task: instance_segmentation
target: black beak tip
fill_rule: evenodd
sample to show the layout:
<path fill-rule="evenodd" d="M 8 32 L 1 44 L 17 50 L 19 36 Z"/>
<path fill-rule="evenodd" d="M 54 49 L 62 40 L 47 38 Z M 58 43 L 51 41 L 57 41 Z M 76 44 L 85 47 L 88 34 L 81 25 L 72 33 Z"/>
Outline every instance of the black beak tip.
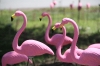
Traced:
<path fill-rule="evenodd" d="M 39 18 L 40 21 L 43 19 Z"/>
<path fill-rule="evenodd" d="M 51 32 L 54 33 L 54 30 L 52 28 Z"/>
<path fill-rule="evenodd" d="M 13 18 L 11 16 L 11 21 L 13 21 Z"/>

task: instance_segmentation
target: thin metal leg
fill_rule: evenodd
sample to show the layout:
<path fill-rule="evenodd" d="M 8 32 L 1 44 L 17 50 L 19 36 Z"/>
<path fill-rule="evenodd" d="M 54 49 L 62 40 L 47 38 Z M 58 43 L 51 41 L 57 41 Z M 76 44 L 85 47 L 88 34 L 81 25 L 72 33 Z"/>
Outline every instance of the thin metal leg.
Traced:
<path fill-rule="evenodd" d="M 34 66 L 35 66 L 35 63 L 32 57 L 33 65 Z"/>
<path fill-rule="evenodd" d="M 29 62 L 29 58 L 28 57 L 27 66 L 28 66 Z"/>
<path fill-rule="evenodd" d="M 54 57 L 54 64 L 56 61 L 56 54 Z"/>

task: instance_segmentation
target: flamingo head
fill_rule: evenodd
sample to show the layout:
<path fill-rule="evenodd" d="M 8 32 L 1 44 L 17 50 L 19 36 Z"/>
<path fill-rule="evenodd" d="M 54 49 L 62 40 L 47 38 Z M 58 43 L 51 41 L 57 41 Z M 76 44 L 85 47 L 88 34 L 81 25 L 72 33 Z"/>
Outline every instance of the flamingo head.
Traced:
<path fill-rule="evenodd" d="M 23 11 L 17 10 L 11 17 L 11 21 L 13 21 L 13 20 L 16 16 L 20 16 L 25 13 L 21 12 Z"/>
<path fill-rule="evenodd" d="M 56 30 L 56 28 L 60 28 L 60 24 L 62 23 L 57 23 L 51 28 L 54 30 Z"/>
<path fill-rule="evenodd" d="M 60 26 L 61 28 L 66 24 L 69 22 L 70 22 L 71 19 L 69 18 L 63 18 L 61 23 Z"/>
<path fill-rule="evenodd" d="M 41 21 L 43 17 L 47 16 L 49 14 L 47 12 L 43 12 L 40 18 L 39 17 L 40 21 Z"/>

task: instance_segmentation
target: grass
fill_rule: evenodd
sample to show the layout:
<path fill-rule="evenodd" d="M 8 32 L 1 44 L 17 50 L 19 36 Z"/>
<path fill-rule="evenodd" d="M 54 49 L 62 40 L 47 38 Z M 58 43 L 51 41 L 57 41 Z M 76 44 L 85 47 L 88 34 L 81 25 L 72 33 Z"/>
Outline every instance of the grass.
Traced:
<path fill-rule="evenodd" d="M 48 8 L 44 9 L 46 8 L 42 9 L 36 9 L 32 10 L 34 9 L 28 10 L 30 9 L 23 10 L 21 11 L 25 12 L 25 13 L 27 17 L 28 21 L 27 25 L 26 30 L 22 36 L 20 37 L 24 39 L 20 39 L 21 43 L 22 43 L 23 40 L 30 38 L 36 38 L 34 39 L 44 41 L 43 37 L 44 35 L 45 30 L 48 24 L 48 20 L 47 17 L 45 17 L 41 20 L 43 21 L 39 21 L 39 17 L 41 16 L 41 13 L 45 11 L 45 12 L 49 12 L 52 17 L 53 20 L 52 25 L 52 26 L 57 22 L 61 22 L 63 18 L 67 17 L 70 18 L 74 19 L 77 23 L 79 27 L 80 31 L 80 36 L 79 40 L 81 40 L 82 42 L 79 41 L 78 44 L 80 44 L 79 47 L 83 49 L 86 48 L 88 44 L 90 44 L 89 41 L 92 41 L 93 43 L 93 40 L 89 40 L 88 36 L 90 35 L 90 36 L 99 31 L 100 27 L 99 25 L 100 23 L 100 17 L 98 7 L 90 7 L 92 8 L 88 11 L 90 11 L 88 15 L 88 22 L 87 19 L 87 12 L 85 8 L 82 9 L 80 13 L 80 19 L 78 23 L 77 16 L 78 18 L 78 13 L 76 7 L 73 11 L 73 13 L 70 9 L 71 8 L 56 8 L 52 10 L 51 10 Z M 12 25 L 11 26 L 16 32 L 22 25 L 23 21 L 22 17 L 17 17 L 12 23 L 10 20 L 11 15 L 17 10 L 3 10 L 1 11 L 0 12 L 0 28 L 4 27 L 8 25 Z M 36 64 L 40 64 L 41 66 L 41 64 L 47 62 L 47 60 L 49 65 L 51 63 L 52 65 L 50 66 L 53 66 L 52 62 L 53 63 L 54 56 L 44 55 L 43 56 L 35 57 L 34 58 Z M 70 23 L 66 25 L 66 28 L 69 36 L 69 33 L 73 34 L 73 27 Z M 20 63 L 22 64 L 18 65 L 19 66 L 25 65 L 25 63 Z M 15 35 L 12 33 L 17 33 L 12 31 L 11 32 L 12 36 Z M 86 42 L 87 45 L 83 45 L 86 43 L 84 41 L 87 41 L 87 44 Z M 9 36 L 5 37 L 8 41 L 9 38 L 6 38 Z M 7 46 L 9 45 L 6 45 L 6 42 L 3 44 Z M 29 35 L 31 36 L 27 36 L 27 34 Z M 59 66 L 63 66 L 65 65 L 61 65 Z M 3 42 L 4 42 L 4 41 L 0 40 Z M 8 50 L 7 48 L 6 51 Z M 70 13 L 72 12 L 72 14 Z M 71 36 L 73 36 L 72 34 Z M 92 38 L 91 36 L 90 38 Z M 45 60 L 44 58 L 45 56 Z M 49 66 L 48 64 L 47 66 Z M 39 31 L 40 30 L 42 31 Z M 41 37 L 43 38 L 40 38 Z M 83 37 L 85 38 L 82 38 Z M 65 49 L 66 51 L 66 48 Z M 47 56 L 49 57 L 46 57 Z M 57 61 L 58 63 L 58 60 Z"/>

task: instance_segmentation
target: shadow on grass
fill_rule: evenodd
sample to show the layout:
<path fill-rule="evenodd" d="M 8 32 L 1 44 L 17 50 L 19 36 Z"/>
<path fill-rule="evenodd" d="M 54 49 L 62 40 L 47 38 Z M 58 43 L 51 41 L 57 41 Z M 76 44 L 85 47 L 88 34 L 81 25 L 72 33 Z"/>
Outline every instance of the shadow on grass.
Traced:
<path fill-rule="evenodd" d="M 0 27 L 0 60 L 2 57 L 4 53 L 5 55 L 5 53 L 10 51 L 13 50 L 12 47 L 12 42 L 15 35 L 17 31 L 16 31 L 12 28 L 10 24 L 8 25 L 7 25 L 4 27 Z M 44 38 L 45 34 L 46 26 L 44 25 L 39 26 L 41 27 L 34 27 L 29 29 L 25 29 L 25 31 L 23 32 L 19 38 L 19 44 L 20 46 L 22 42 L 28 39 L 34 39 L 42 42 L 46 44 L 55 52 L 56 52 L 56 50 L 54 46 L 51 46 L 45 42 Z M 100 32 L 98 32 L 90 35 L 83 34 L 80 34 L 77 45 L 77 46 L 81 47 L 79 46 L 83 46 L 83 44 L 86 46 L 90 45 L 92 43 L 100 42 L 100 34 L 99 36 Z M 57 32 L 56 30 L 53 34 L 51 30 L 50 29 L 50 34 L 49 32 L 50 37 L 57 33 Z M 73 38 L 73 33 L 67 33 L 67 36 L 69 36 Z M 61 66 L 63 66 L 61 65 L 65 63 L 55 63 L 54 65 L 60 66 L 59 65 Z M 48 64 L 44 66 L 50 66 Z M 54 64 L 50 64 L 51 66 Z M 41 66 L 43 66 L 42 64 Z M 66 47 L 65 48 L 66 50 Z"/>
<path fill-rule="evenodd" d="M 46 64 L 39 65 L 42 66 L 77 66 L 75 64 L 69 63 L 57 62 L 54 63 Z"/>

